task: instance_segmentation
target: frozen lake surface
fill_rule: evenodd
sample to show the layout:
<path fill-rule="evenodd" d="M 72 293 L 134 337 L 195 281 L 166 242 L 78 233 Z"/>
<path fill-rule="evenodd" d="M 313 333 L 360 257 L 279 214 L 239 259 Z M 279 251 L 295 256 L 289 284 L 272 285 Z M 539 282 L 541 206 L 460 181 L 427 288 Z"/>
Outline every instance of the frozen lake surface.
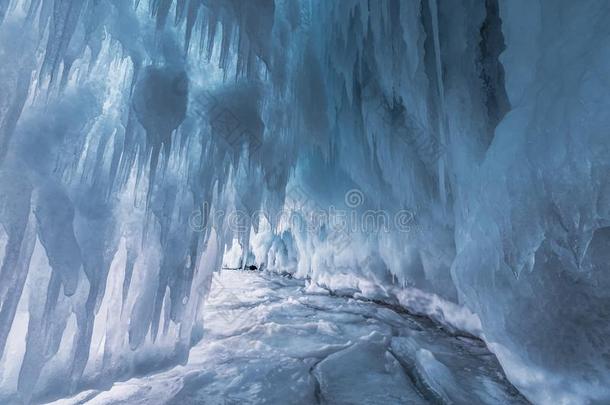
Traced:
<path fill-rule="evenodd" d="M 528 403 L 507 381 L 498 362 L 481 341 L 469 337 L 452 335 L 428 319 L 413 316 L 380 304 L 342 297 L 308 293 L 302 281 L 255 272 L 223 271 L 215 275 L 206 309 L 204 339 L 191 350 L 188 364 L 154 374 L 115 383 L 108 391 L 88 390 L 73 397 L 53 402 L 58 405 L 79 404 L 314 404 L 417 404 L 421 403 L 486 404 Z"/>

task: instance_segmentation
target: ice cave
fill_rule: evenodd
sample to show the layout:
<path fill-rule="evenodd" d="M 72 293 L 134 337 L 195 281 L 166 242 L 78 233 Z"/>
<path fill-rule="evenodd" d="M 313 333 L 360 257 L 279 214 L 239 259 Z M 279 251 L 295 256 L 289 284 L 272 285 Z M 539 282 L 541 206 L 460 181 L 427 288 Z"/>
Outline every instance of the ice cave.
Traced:
<path fill-rule="evenodd" d="M 384 405 L 405 404 L 610 404 L 610 0 L 0 0 L 0 405 L 56 404 L 195 405 L 272 404 Z"/>

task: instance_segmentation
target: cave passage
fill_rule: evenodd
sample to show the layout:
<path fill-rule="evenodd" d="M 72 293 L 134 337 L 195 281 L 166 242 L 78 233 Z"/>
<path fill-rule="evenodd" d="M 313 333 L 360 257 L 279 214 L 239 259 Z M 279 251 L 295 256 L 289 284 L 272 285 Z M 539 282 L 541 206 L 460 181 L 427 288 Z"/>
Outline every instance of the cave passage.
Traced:
<path fill-rule="evenodd" d="M 83 404 L 145 404 L 156 403 L 179 404 L 203 403 L 208 404 L 355 404 L 364 401 L 368 404 L 413 403 L 485 403 L 524 404 L 528 402 L 507 380 L 495 356 L 489 352 L 481 340 L 467 336 L 453 334 L 428 318 L 409 314 L 399 308 L 360 299 L 333 295 L 304 281 L 261 272 L 226 269 L 214 274 L 210 293 L 205 305 L 204 338 L 192 348 L 188 362 L 182 366 L 116 383 L 107 391 L 87 390 L 71 398 L 55 401 L 54 405 Z"/>
<path fill-rule="evenodd" d="M 610 0 L 0 0 L 0 405 L 36 405 L 53 401 L 76 404 L 290 404 L 502 404 L 528 401 L 538 405 L 610 403 Z"/>

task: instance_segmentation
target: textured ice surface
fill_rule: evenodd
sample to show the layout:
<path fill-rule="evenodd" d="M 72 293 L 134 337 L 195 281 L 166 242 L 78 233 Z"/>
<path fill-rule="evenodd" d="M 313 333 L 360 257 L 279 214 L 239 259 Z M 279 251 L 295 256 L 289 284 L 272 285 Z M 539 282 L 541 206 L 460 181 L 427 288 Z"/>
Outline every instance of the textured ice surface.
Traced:
<path fill-rule="evenodd" d="M 214 277 L 209 297 L 204 308 L 205 336 L 192 350 L 187 364 L 155 374 L 116 383 L 107 391 L 87 390 L 71 398 L 54 401 L 53 405 L 98 404 L 226 404 L 230 403 L 253 404 L 358 404 L 417 404 L 436 403 L 523 404 L 527 402 L 507 381 L 496 359 L 479 340 L 451 335 L 429 320 L 400 313 L 381 305 L 344 298 L 304 293 L 304 282 L 243 271 L 223 271 Z"/>
<path fill-rule="evenodd" d="M 481 337 L 497 356 L 509 379 L 529 400 L 539 403 L 610 402 L 610 271 L 610 174 L 610 4 L 605 0 L 376 0 L 0 0 L 0 403 L 35 402 L 186 361 L 189 349 L 203 337 L 204 300 L 213 272 L 222 265 L 225 250 L 237 262 L 313 280 L 311 288 L 398 304 L 443 323 L 451 331 L 463 330 Z M 428 378 L 426 386 L 440 398 L 461 392 L 437 384 L 458 377 L 433 350 L 426 347 L 407 356 Z M 394 368 L 391 358 L 382 367 Z"/>

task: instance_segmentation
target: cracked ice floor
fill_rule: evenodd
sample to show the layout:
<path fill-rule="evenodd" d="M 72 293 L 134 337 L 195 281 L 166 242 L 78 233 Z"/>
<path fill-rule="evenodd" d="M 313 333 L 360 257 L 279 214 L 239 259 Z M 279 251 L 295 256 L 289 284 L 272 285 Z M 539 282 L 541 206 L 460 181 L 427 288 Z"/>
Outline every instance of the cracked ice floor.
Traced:
<path fill-rule="evenodd" d="M 215 276 L 205 312 L 204 339 L 191 350 L 188 363 L 159 373 L 115 383 L 108 391 L 85 391 L 71 398 L 57 401 L 53 404 L 181 404 L 377 404 L 474 403 L 499 404 L 527 402 L 507 381 L 496 359 L 479 340 L 451 335 L 427 319 L 397 312 L 386 306 L 354 299 L 306 293 L 303 282 L 254 272 L 222 271 Z"/>

